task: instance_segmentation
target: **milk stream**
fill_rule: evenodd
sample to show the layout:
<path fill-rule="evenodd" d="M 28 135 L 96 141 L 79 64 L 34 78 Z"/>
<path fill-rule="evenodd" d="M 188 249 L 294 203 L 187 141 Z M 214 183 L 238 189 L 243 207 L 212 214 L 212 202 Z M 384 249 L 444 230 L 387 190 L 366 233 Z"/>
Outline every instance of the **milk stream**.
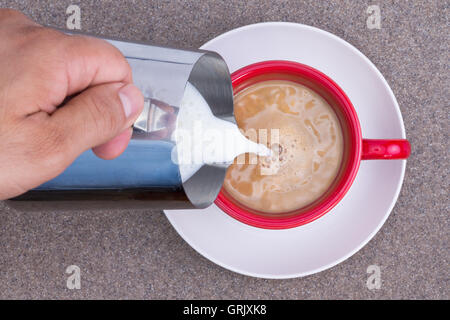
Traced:
<path fill-rule="evenodd" d="M 237 156 L 246 153 L 252 153 L 262 156 L 270 156 L 273 152 L 264 145 L 256 143 L 248 139 L 242 134 L 237 125 L 231 122 L 217 118 L 213 114 L 208 104 L 203 97 L 192 84 L 188 82 L 183 96 L 173 139 L 177 144 L 172 153 L 172 160 L 179 165 L 182 182 L 187 180 L 201 168 L 205 164 L 211 165 L 226 166 L 230 165 Z"/>

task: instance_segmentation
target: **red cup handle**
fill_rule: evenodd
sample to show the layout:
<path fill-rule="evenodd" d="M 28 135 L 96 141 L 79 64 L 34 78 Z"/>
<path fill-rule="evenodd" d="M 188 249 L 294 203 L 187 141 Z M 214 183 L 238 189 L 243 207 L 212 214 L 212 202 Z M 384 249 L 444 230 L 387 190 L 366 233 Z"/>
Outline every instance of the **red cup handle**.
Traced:
<path fill-rule="evenodd" d="M 410 143 L 406 140 L 398 139 L 400 140 L 385 140 L 367 139 L 363 139 L 362 160 L 375 160 L 382 159 L 386 160 L 393 159 L 406 159 L 409 157 L 411 150 Z"/>

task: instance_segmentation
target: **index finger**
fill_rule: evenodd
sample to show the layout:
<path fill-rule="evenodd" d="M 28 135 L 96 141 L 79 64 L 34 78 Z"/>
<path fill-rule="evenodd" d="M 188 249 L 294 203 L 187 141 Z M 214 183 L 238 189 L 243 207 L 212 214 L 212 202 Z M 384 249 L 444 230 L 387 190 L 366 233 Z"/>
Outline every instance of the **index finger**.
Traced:
<path fill-rule="evenodd" d="M 66 70 L 67 84 L 68 84 L 66 95 L 70 95 L 82 91 L 91 86 L 113 82 L 132 83 L 132 77 L 131 69 L 127 61 L 121 52 L 111 44 L 104 40 L 88 36 L 72 35 L 65 35 L 66 39 L 66 43 L 64 53 L 64 58 Z"/>
<path fill-rule="evenodd" d="M 1 54 L 10 59 L 8 63 L 0 64 L 2 66 L 8 94 L 5 99 L 9 107 L 8 113 L 19 116 L 26 116 L 41 111 L 51 114 L 67 97 L 83 91 L 87 88 L 101 84 L 120 82 L 126 84 L 132 82 L 131 69 L 127 61 L 120 51 L 105 40 L 79 35 L 68 35 L 54 29 L 47 28 L 34 24 L 24 16 L 18 14 L 9 19 L 15 21 L 15 25 L 10 24 L 9 35 L 6 40 L 5 51 Z M 24 88 L 28 88 L 24 95 Z"/>

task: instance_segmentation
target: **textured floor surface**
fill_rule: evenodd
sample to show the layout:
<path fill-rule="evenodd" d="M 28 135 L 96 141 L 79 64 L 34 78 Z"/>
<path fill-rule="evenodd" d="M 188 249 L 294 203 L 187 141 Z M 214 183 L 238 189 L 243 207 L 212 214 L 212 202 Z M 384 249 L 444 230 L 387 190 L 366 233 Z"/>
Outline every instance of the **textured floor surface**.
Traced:
<path fill-rule="evenodd" d="M 447 153 L 449 106 L 449 0 L 421 1 L 348 1 L 223 0 L 109 1 L 73 1 L 81 7 L 81 26 L 83 31 L 134 40 L 142 40 L 164 45 L 196 48 L 208 40 L 226 31 L 243 25 L 265 21 L 289 21 L 312 25 L 333 33 L 354 45 L 373 61 L 386 78 L 398 100 L 404 118 L 407 135 L 413 145 L 413 154 L 407 165 L 405 181 L 397 204 L 381 231 L 360 251 L 344 262 L 326 271 L 304 278 L 288 280 L 262 280 L 239 275 L 223 269 L 202 257 L 180 238 L 162 213 L 147 211 L 80 211 L 68 213 L 59 211 L 19 212 L 0 202 L 0 298 L 163 298 L 229 298 L 255 299 L 362 298 L 374 299 L 389 298 L 410 298 L 449 299 L 449 175 Z M 66 26 L 66 9 L 72 1 L 0 0 L 0 7 L 19 8 L 39 23 L 62 28 Z M 381 266 L 382 285 L 380 290 L 368 290 L 366 268 L 373 263 Z M 73 264 L 81 267 L 81 290 L 69 290 L 66 286 L 66 267 Z M 381 29 L 367 29 L 367 6 L 377 3 L 381 10 Z"/>

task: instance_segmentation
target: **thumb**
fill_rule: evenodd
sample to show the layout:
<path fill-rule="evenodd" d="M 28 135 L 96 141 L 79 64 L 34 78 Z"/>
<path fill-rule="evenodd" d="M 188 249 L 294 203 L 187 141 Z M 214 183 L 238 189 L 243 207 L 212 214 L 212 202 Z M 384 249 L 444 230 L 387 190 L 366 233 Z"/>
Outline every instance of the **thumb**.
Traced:
<path fill-rule="evenodd" d="M 57 122 L 54 124 L 65 131 L 65 136 L 69 138 L 70 144 L 68 152 L 70 157 L 74 159 L 83 152 L 87 150 L 104 144 L 131 127 L 134 122 L 142 110 L 144 102 L 143 95 L 137 87 L 131 84 L 115 83 L 109 83 L 95 86 L 90 88 L 73 98 L 51 115 L 51 121 Z M 127 144 L 129 141 L 123 141 Z"/>

